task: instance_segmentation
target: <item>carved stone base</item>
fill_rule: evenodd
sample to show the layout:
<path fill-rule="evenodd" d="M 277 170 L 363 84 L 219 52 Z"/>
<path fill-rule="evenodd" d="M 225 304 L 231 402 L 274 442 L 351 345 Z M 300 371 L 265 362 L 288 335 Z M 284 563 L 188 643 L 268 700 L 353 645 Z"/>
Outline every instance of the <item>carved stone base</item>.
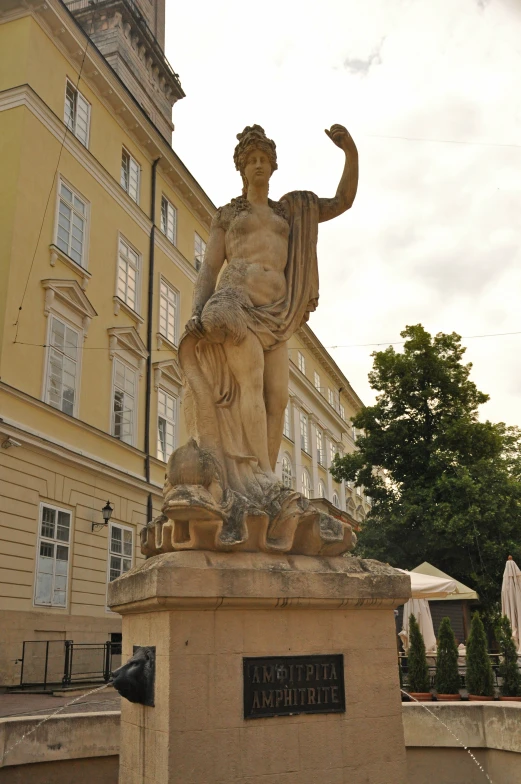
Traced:
<path fill-rule="evenodd" d="M 161 553 L 184 550 L 215 550 L 225 552 L 237 551 L 334 556 L 352 550 L 356 542 L 356 537 L 350 525 L 317 510 L 297 493 L 296 497 L 273 519 L 265 512 L 245 512 L 241 526 L 234 525 L 206 507 L 184 507 L 169 508 L 166 503 L 164 509 L 169 516 L 163 515 L 148 524 L 141 532 L 141 552 L 148 557 Z"/>

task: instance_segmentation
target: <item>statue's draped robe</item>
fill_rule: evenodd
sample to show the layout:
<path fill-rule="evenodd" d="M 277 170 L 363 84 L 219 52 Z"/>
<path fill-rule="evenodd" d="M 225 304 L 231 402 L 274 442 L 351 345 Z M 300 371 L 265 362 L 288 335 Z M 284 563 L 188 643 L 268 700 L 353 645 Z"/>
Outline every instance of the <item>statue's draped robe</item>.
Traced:
<path fill-rule="evenodd" d="M 279 204 L 270 203 L 277 214 L 284 213 L 289 222 L 288 258 L 285 273 L 287 285 L 284 298 L 270 305 L 254 306 L 243 288 L 225 285 L 219 287 L 206 304 L 202 316 L 205 326 L 211 325 L 209 332 L 218 342 L 198 338 L 191 334 L 184 334 L 179 347 L 179 359 L 185 382 L 185 413 L 189 432 L 202 448 L 209 449 L 216 457 L 223 470 L 222 483 L 254 502 L 261 502 L 266 488 L 266 481 L 255 456 L 251 454 L 243 427 L 239 405 L 240 389 L 228 366 L 222 343 L 223 337 L 230 336 L 239 345 L 249 329 L 256 335 L 265 351 L 273 350 L 288 340 L 316 308 L 318 301 L 318 283 L 317 246 L 319 206 L 318 197 L 311 192 L 297 191 L 285 195 Z M 220 210 L 215 220 L 226 230 L 234 207 L 237 214 L 237 207 L 233 202 Z"/>

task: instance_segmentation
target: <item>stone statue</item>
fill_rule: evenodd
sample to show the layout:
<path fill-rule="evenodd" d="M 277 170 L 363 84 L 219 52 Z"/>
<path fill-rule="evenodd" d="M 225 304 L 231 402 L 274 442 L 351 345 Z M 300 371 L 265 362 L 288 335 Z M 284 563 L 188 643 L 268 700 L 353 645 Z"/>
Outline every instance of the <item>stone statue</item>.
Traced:
<path fill-rule="evenodd" d="M 345 154 L 345 166 L 334 198 L 320 198 L 310 192 L 290 192 L 276 202 L 268 198 L 270 176 L 277 169 L 276 146 L 259 125 L 252 125 L 239 134 L 233 161 L 243 180 L 242 195 L 218 210 L 211 226 L 205 257 L 195 287 L 193 313 L 179 347 L 179 360 L 185 382 L 184 412 L 192 441 L 174 452 L 168 466 L 163 516 L 143 529 L 142 548 L 145 554 L 191 548 L 337 554 L 353 548 L 355 539 L 350 527 L 338 519 L 318 512 L 306 499 L 292 489 L 283 487 L 274 473 L 282 436 L 289 376 L 287 339 L 307 320 L 318 304 L 317 225 L 338 216 L 351 207 L 356 194 L 358 179 L 358 153 L 351 136 L 343 126 L 334 124 L 326 134 Z"/>

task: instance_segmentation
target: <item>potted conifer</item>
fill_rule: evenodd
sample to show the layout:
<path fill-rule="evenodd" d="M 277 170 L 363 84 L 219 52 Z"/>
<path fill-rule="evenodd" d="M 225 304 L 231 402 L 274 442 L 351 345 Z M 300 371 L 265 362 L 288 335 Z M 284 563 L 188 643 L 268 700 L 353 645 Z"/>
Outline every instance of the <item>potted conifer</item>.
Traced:
<path fill-rule="evenodd" d="M 438 634 L 437 656 L 436 667 L 435 686 L 438 700 L 459 700 L 460 696 L 459 692 L 460 680 L 458 669 L 458 652 L 456 642 L 449 618 L 445 616 L 441 622 Z"/>
<path fill-rule="evenodd" d="M 424 641 L 418 624 L 414 615 L 412 613 L 409 618 L 409 638 L 408 661 L 408 691 L 411 697 L 419 701 L 428 701 L 432 699 L 430 688 L 430 682 Z"/>
<path fill-rule="evenodd" d="M 501 653 L 501 662 L 498 669 L 498 673 L 502 681 L 500 688 L 500 700 L 509 701 L 521 701 L 521 676 L 518 665 L 516 646 L 512 636 L 512 630 L 510 622 L 507 616 L 502 616 L 499 622 L 497 633 L 497 637 Z"/>
<path fill-rule="evenodd" d="M 470 635 L 467 643 L 466 656 L 467 663 L 466 676 L 466 682 L 469 700 L 490 700 L 494 698 L 493 674 L 488 652 L 487 641 L 483 624 L 478 612 L 475 612 L 472 619 Z"/>

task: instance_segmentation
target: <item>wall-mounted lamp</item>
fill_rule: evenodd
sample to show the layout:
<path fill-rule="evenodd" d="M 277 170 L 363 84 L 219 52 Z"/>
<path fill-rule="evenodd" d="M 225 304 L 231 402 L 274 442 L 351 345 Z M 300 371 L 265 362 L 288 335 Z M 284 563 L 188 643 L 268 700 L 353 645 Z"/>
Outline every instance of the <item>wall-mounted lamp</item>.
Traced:
<path fill-rule="evenodd" d="M 92 531 L 99 530 L 105 526 L 107 526 L 112 514 L 113 510 L 110 504 L 110 501 L 107 501 L 106 505 L 101 510 L 104 522 L 102 523 L 92 523 Z"/>

